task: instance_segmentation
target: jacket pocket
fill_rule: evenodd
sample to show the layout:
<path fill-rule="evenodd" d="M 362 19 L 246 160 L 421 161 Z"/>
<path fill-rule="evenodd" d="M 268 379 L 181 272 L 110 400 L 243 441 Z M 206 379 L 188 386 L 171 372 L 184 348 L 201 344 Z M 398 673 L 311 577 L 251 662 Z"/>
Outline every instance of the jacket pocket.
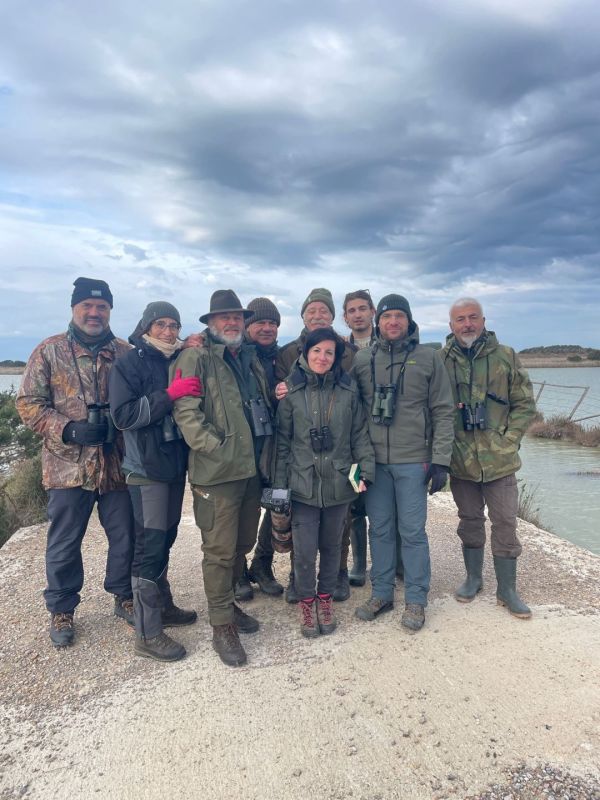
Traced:
<path fill-rule="evenodd" d="M 333 473 L 333 490 L 334 498 L 338 500 L 347 500 L 349 496 L 355 495 L 354 490 L 351 485 L 348 478 L 351 464 L 344 460 L 332 459 Z"/>
<path fill-rule="evenodd" d="M 82 445 L 76 444 L 65 444 L 51 443 L 47 442 L 45 445 L 47 451 L 50 456 L 72 464 L 76 464 L 80 461 L 83 449 Z"/>
<path fill-rule="evenodd" d="M 294 494 L 301 498 L 310 499 L 313 493 L 313 477 L 314 469 L 312 465 L 302 470 L 294 466 L 290 466 L 289 471 L 289 488 Z"/>
<path fill-rule="evenodd" d="M 201 530 L 208 531 L 214 527 L 215 515 L 215 501 L 210 488 L 206 489 L 192 485 L 194 514 L 196 523 Z"/>

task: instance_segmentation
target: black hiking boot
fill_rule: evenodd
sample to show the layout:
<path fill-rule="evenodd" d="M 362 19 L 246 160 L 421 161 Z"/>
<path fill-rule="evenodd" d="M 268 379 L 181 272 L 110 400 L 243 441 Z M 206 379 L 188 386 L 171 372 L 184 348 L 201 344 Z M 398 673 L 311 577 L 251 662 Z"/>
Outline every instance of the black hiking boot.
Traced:
<path fill-rule="evenodd" d="M 254 593 L 250 581 L 247 565 L 244 563 L 244 570 L 240 579 L 235 583 L 234 590 L 234 597 L 236 601 L 244 602 L 252 600 L 254 596 Z"/>
<path fill-rule="evenodd" d="M 55 647 L 67 647 L 74 643 L 74 616 L 73 612 L 56 612 L 51 614 L 50 629 L 50 637 L 52 642 Z"/>
<path fill-rule="evenodd" d="M 254 558 L 248 571 L 248 575 L 251 582 L 258 584 L 262 592 L 268 595 L 277 596 L 283 593 L 284 589 L 282 585 L 275 579 L 272 569 L 272 562 Z"/>
<path fill-rule="evenodd" d="M 131 626 L 134 627 L 134 614 L 133 599 L 116 596 L 114 598 L 114 615 L 123 619 Z"/>
<path fill-rule="evenodd" d="M 176 627 L 185 626 L 193 624 L 197 621 L 197 614 L 195 610 L 188 610 L 179 608 L 173 602 L 162 609 L 162 623 L 164 627 Z"/>
<path fill-rule="evenodd" d="M 154 659 L 160 661 L 168 662 L 182 659 L 186 654 L 185 648 L 180 644 L 163 632 L 152 638 L 146 639 L 136 637 L 134 651 L 137 655 Z"/>
<path fill-rule="evenodd" d="M 234 615 L 234 623 L 238 631 L 238 632 L 247 634 L 256 632 L 259 630 L 260 624 L 258 620 L 247 614 L 235 604 L 233 605 Z"/>
<path fill-rule="evenodd" d="M 295 585 L 295 579 L 294 572 L 290 571 L 289 580 L 288 585 L 285 590 L 285 599 L 287 603 L 292 604 L 296 604 L 301 600 L 297 593 Z"/>
<path fill-rule="evenodd" d="M 339 570 L 335 588 L 333 595 L 333 600 L 337 602 L 342 602 L 348 600 L 350 596 L 350 585 L 349 581 L 348 570 L 345 569 Z"/>

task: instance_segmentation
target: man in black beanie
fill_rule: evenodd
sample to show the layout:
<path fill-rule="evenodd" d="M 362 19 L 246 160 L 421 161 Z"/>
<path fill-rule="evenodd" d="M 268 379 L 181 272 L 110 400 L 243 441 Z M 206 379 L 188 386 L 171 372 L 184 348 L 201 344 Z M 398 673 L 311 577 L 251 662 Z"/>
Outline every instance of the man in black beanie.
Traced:
<path fill-rule="evenodd" d="M 133 525 L 131 505 L 120 466 L 123 453 L 122 437 L 114 430 L 108 409 L 108 376 L 116 358 L 131 349 L 126 342 L 113 336 L 109 325 L 113 296 L 107 283 L 102 280 L 80 277 L 75 282 L 71 300 L 72 316 L 67 332 L 50 337 L 37 346 L 29 359 L 16 400 L 17 409 L 24 423 L 43 438 L 42 458 L 43 482 L 48 492 L 48 512 L 49 524 L 46 553 L 47 588 L 44 593 L 46 605 L 51 615 L 50 639 L 57 648 L 69 645 L 74 641 L 74 611 L 79 602 L 84 579 L 81 545 L 93 507 L 97 502 L 99 518 L 108 538 L 108 551 L 104 588 L 114 595 L 114 614 L 133 624 L 131 565 L 133 553 Z"/>
<path fill-rule="evenodd" d="M 372 597 L 355 611 L 356 617 L 368 621 L 393 608 L 398 533 L 404 567 L 405 608 L 401 618 L 402 626 L 413 632 L 420 630 L 424 624 L 431 571 L 428 541 L 425 526 L 427 514 L 427 485 L 431 494 L 442 489 L 446 483 L 454 436 L 454 406 L 449 378 L 438 352 L 419 344 L 419 333 L 406 297 L 390 293 L 378 303 L 375 319 L 377 338 L 371 349 L 364 349 L 355 354 L 354 371 L 363 402 L 376 458 L 376 478 L 366 497 L 366 509 L 369 520 L 369 540 L 372 562 L 371 573 Z"/>

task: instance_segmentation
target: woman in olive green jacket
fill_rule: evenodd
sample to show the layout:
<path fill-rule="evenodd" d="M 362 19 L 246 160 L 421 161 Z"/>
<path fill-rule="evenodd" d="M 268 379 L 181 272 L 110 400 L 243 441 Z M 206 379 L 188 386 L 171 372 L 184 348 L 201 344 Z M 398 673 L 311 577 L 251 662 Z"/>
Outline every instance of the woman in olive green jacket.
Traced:
<path fill-rule="evenodd" d="M 351 466 L 356 463 L 361 467 L 360 491 L 365 491 L 374 477 L 375 459 L 355 381 L 340 367 L 345 344 L 330 327 L 312 331 L 306 338 L 302 355 L 297 359 L 286 382 L 289 394 L 279 403 L 277 418 L 277 442 L 274 487 L 291 489 L 295 585 L 300 598 L 301 633 L 310 638 L 322 633 L 332 633 L 336 626 L 332 600 L 338 572 L 343 529 L 348 506 L 356 495 L 349 478 Z M 320 556 L 318 582 L 315 574 L 317 552 Z"/>

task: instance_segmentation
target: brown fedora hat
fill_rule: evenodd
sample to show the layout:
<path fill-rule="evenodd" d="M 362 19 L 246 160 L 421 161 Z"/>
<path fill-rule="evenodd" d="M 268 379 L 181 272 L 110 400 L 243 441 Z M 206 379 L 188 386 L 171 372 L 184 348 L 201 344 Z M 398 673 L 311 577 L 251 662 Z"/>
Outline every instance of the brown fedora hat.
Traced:
<path fill-rule="evenodd" d="M 254 311 L 243 308 L 241 303 L 235 292 L 229 288 L 224 290 L 218 290 L 213 293 L 210 300 L 210 311 L 199 317 L 199 319 L 203 324 L 208 324 L 209 318 L 213 314 L 233 312 L 235 311 L 243 313 L 245 319 L 253 315 Z"/>

